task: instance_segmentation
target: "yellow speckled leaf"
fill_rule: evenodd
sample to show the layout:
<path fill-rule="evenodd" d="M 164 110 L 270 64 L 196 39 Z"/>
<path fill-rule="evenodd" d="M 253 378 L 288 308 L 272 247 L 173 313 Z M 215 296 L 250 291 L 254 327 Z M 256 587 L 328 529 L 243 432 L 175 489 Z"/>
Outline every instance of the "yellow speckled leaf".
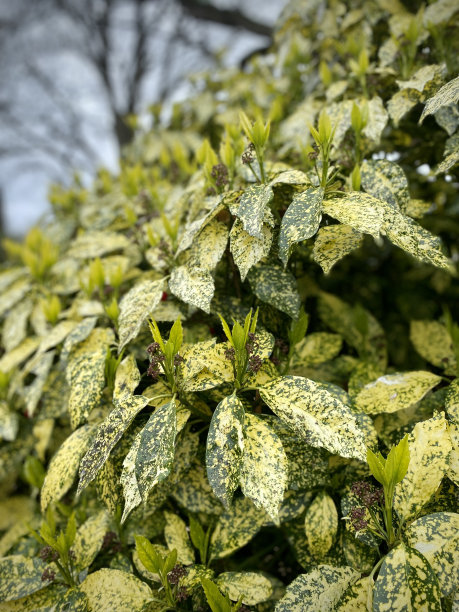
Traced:
<path fill-rule="evenodd" d="M 437 0 L 427 6 L 423 14 L 423 22 L 425 26 L 429 26 L 429 24 L 437 25 L 442 24 L 446 24 L 454 14 L 458 12 L 459 9 L 456 0 Z"/>
<path fill-rule="evenodd" d="M 406 89 L 419 91 L 419 93 L 423 93 L 428 84 L 435 80 L 441 79 L 442 75 L 445 71 L 444 66 L 437 64 L 431 64 L 422 67 L 415 72 L 410 78 L 411 79 L 405 81 L 397 80 L 397 83 L 401 90 Z"/>
<path fill-rule="evenodd" d="M 335 454 L 345 457 L 363 459 L 366 452 L 363 433 L 358 427 L 355 418 L 350 409 L 335 395 L 323 385 L 305 378 L 292 376 L 285 376 L 277 379 L 259 389 L 261 397 L 276 415 L 285 422 L 310 445 L 325 448 Z"/>
<path fill-rule="evenodd" d="M 256 238 L 263 239 L 262 229 L 266 211 L 269 203 L 273 197 L 273 189 L 268 185 L 252 185 L 245 190 L 241 197 L 237 211 L 235 211 L 236 216 L 243 222 L 243 228 L 247 233 Z"/>
<path fill-rule="evenodd" d="M 191 467 L 183 477 L 176 483 L 175 488 L 172 494 L 176 501 L 188 511 L 194 513 L 202 513 L 213 515 L 220 514 L 224 508 L 215 496 L 208 482 L 205 469 L 197 458 L 192 462 Z"/>
<path fill-rule="evenodd" d="M 325 491 L 321 491 L 315 498 L 307 510 L 305 517 L 305 530 L 309 549 L 312 555 L 318 559 L 324 556 L 330 549 L 336 537 L 338 528 L 338 513 L 334 501 Z"/>
<path fill-rule="evenodd" d="M 176 252 L 176 256 L 191 246 L 195 237 L 206 225 L 208 223 L 224 209 L 223 204 L 219 200 L 206 215 L 190 223 L 185 231 L 181 236 L 178 248 Z"/>
<path fill-rule="evenodd" d="M 79 473 L 80 477 L 77 494 L 79 495 L 96 476 L 108 457 L 111 451 L 118 442 L 135 417 L 149 402 L 148 398 L 141 396 L 135 396 L 127 394 L 118 399 L 114 397 L 114 408 L 98 428 L 93 442 L 81 461 Z"/>
<path fill-rule="evenodd" d="M 441 108 L 458 102 L 459 98 L 459 76 L 442 86 L 435 95 L 427 100 L 419 121 L 422 122 L 425 117 L 436 112 Z"/>
<path fill-rule="evenodd" d="M 174 446 L 177 433 L 177 417 L 176 402 L 172 400 L 155 411 L 141 432 L 139 445 L 135 460 L 135 473 L 140 495 L 145 502 L 148 494 L 154 486 L 166 478 L 169 473 L 173 463 L 175 450 Z"/>
<path fill-rule="evenodd" d="M 26 278 L 20 278 L 13 283 L 6 291 L 2 291 L 0 298 L 0 316 L 3 316 L 5 313 L 22 299 L 30 289 L 30 280 Z"/>
<path fill-rule="evenodd" d="M 226 557 L 239 548 L 241 548 L 251 540 L 267 520 L 267 516 L 263 510 L 257 509 L 251 501 L 247 498 L 239 498 L 234 501 L 233 505 L 220 516 L 211 537 L 210 559 L 217 559 Z"/>
<path fill-rule="evenodd" d="M 27 414 L 33 416 L 41 396 L 47 378 L 53 363 L 55 351 L 51 351 L 43 355 L 38 353 L 26 365 L 20 375 L 25 378 L 29 374 L 33 374 L 35 379 L 28 385 L 23 387 L 21 391 L 23 398 Z"/>
<path fill-rule="evenodd" d="M 107 511 L 103 510 L 93 515 L 89 518 L 78 528 L 75 540 L 72 549 L 75 555 L 75 568 L 79 571 L 89 567 L 96 557 L 102 546 L 105 535 L 110 528 L 110 520 Z"/>
<path fill-rule="evenodd" d="M 21 555 L 13 555 L 0 559 L 0 601 L 9 601 L 19 599 L 43 588 L 42 574 L 47 566 L 42 560 L 36 557 L 31 559 Z"/>
<path fill-rule="evenodd" d="M 84 233 L 76 238 L 70 248 L 68 254 L 71 257 L 79 259 L 93 259 L 112 252 L 126 249 L 130 244 L 126 236 L 121 234 L 107 231 L 93 231 Z"/>
<path fill-rule="evenodd" d="M 30 497 L 20 495 L 16 495 L 0 501 L 0 531 L 5 531 L 15 524 L 18 520 L 30 520 L 34 513 L 35 503 Z"/>
<path fill-rule="evenodd" d="M 77 324 L 77 321 L 67 320 L 62 321 L 52 328 L 50 332 L 42 339 L 38 349 L 38 353 L 43 353 L 51 348 L 55 347 L 63 342 L 69 334 L 73 331 Z"/>
<path fill-rule="evenodd" d="M 379 237 L 384 221 L 385 214 L 391 207 L 391 205 L 380 200 L 369 194 L 355 191 L 347 193 L 342 197 L 336 198 L 332 200 L 325 200 L 323 203 L 323 212 L 343 223 L 352 227 L 359 232 L 370 234 L 375 238 Z"/>
<path fill-rule="evenodd" d="M 15 411 L 11 410 L 8 404 L 5 400 L 0 400 L 0 439 L 7 441 L 13 441 L 16 437 L 19 427 L 19 414 Z"/>
<path fill-rule="evenodd" d="M 406 532 L 406 540 L 409 546 L 414 548 L 426 558 L 437 576 L 442 594 L 446 597 L 451 595 L 457 587 L 457 578 L 459 574 L 459 557 L 456 553 L 459 549 L 459 514 L 448 512 L 438 512 L 420 518 L 410 525 Z"/>
<path fill-rule="evenodd" d="M 68 591 L 66 586 L 55 584 L 49 586 L 41 589 L 29 595 L 16 600 L 1 603 L 0 608 L 1 612 L 50 612 L 51 610 L 57 612 L 64 612 L 65 609 L 61 609 L 57 607 L 65 598 Z M 75 608 L 75 612 L 86 612 L 86 608 Z"/>
<path fill-rule="evenodd" d="M 259 264 L 251 269 L 248 276 L 249 281 L 253 291 L 260 300 L 269 304 L 293 318 L 297 318 L 299 313 L 300 305 L 300 298 L 297 289 L 297 285 L 295 277 L 287 270 L 283 270 L 281 266 L 265 265 Z"/>
<path fill-rule="evenodd" d="M 223 223 L 213 219 L 204 227 L 193 241 L 190 251 L 190 263 L 195 266 L 207 272 L 212 272 L 220 260 L 226 248 L 229 233 L 227 226 Z"/>
<path fill-rule="evenodd" d="M 286 266 L 293 245 L 297 243 L 312 237 L 317 233 L 322 216 L 321 206 L 324 194 L 323 188 L 319 187 L 312 187 L 294 196 L 292 201 L 282 219 L 279 238 L 279 256 L 285 267 Z"/>
<path fill-rule="evenodd" d="M 448 388 L 445 400 L 445 407 L 449 418 L 454 424 L 459 425 L 459 378 L 453 380 Z"/>
<path fill-rule="evenodd" d="M 151 600 L 153 594 L 149 586 L 137 578 L 133 575 L 119 570 L 105 568 L 91 574 L 81 583 L 80 588 L 87 596 L 89 603 L 89 612 L 132 612 L 141 612 L 146 604 Z"/>
<path fill-rule="evenodd" d="M 120 400 L 125 396 L 132 395 L 141 380 L 141 376 L 137 366 L 136 360 L 134 354 L 130 354 L 122 360 L 117 369 L 114 384 L 113 397 L 116 401 Z"/>
<path fill-rule="evenodd" d="M 355 398 L 356 407 L 361 411 L 367 414 L 390 413 L 407 408 L 422 399 L 426 394 L 430 390 L 441 382 L 441 377 L 427 371 L 414 371 L 403 373 L 396 373 L 382 376 L 364 386 Z"/>
<path fill-rule="evenodd" d="M 98 318 L 94 316 L 83 319 L 82 321 L 78 323 L 65 339 L 62 347 L 60 356 L 61 362 L 65 363 L 72 348 L 87 338 L 94 328 Z"/>
<path fill-rule="evenodd" d="M 309 334 L 295 346 L 294 352 L 290 364 L 292 369 L 301 365 L 317 365 L 336 357 L 340 351 L 342 346 L 342 339 L 340 335 L 326 332 L 314 332 Z"/>
<path fill-rule="evenodd" d="M 443 413 L 437 413 L 430 419 L 416 424 L 409 438 L 410 460 L 407 473 L 402 482 L 397 485 L 395 490 L 394 505 L 395 510 L 406 520 L 414 517 L 430 499 L 438 488 L 449 467 L 449 454 L 452 449 L 451 440 Z"/>
<path fill-rule="evenodd" d="M 27 337 L 17 346 L 9 352 L 5 353 L 0 359 L 0 371 L 7 373 L 9 372 L 26 360 L 37 348 L 39 346 L 40 340 L 34 337 Z"/>
<path fill-rule="evenodd" d="M 2 344 L 6 352 L 9 352 L 21 343 L 27 335 L 27 322 L 32 310 L 33 304 L 31 300 L 27 298 L 13 308 L 5 318 L 2 331 Z"/>
<path fill-rule="evenodd" d="M 219 575 L 216 582 L 221 591 L 229 597 L 233 601 L 238 601 L 242 595 L 242 604 L 254 606 L 267 600 L 271 597 L 273 589 L 270 580 L 261 574 L 254 572 L 225 572 Z"/>
<path fill-rule="evenodd" d="M 239 481 L 244 447 L 243 429 L 244 419 L 244 407 L 240 400 L 234 394 L 223 399 L 218 405 L 213 414 L 207 437 L 206 450 L 206 461 L 208 480 L 215 494 L 223 503 L 226 507 L 230 506 L 234 492 L 239 485 Z"/>
<path fill-rule="evenodd" d="M 410 339 L 418 353 L 427 361 L 435 366 L 446 370 L 450 373 L 454 374 L 456 366 L 456 360 L 453 348 L 452 340 L 445 326 L 436 321 L 411 321 L 410 328 Z"/>
<path fill-rule="evenodd" d="M 347 588 L 359 578 L 360 574 L 351 568 L 347 567 L 334 567 L 327 565 L 319 565 L 309 573 L 298 576 L 287 588 L 286 594 L 278 603 L 275 608 L 275 612 L 302 612 L 311 611 L 331 612 Z"/>
<path fill-rule="evenodd" d="M 202 309 L 206 313 L 210 313 L 210 305 L 214 292 L 214 282 L 210 273 L 196 266 L 189 265 L 184 265 L 176 267 L 172 270 L 171 277 L 169 281 L 169 288 L 174 295 L 184 302 Z"/>
<path fill-rule="evenodd" d="M 411 218 L 404 215 L 394 210 L 391 214 L 387 216 L 383 227 L 388 239 L 394 244 L 419 260 L 450 271 L 454 270 L 450 261 L 442 251 L 442 242 L 440 238 L 434 235 L 418 224 Z"/>
<path fill-rule="evenodd" d="M 94 429 L 94 426 L 84 425 L 75 431 L 67 438 L 51 460 L 43 485 L 41 492 L 41 507 L 43 512 L 51 502 L 60 500 L 70 488 L 76 476 L 81 459 L 87 450 L 91 442 Z"/>
<path fill-rule="evenodd" d="M 131 511 L 135 508 L 142 502 L 142 498 L 140 494 L 136 474 L 136 458 L 141 440 L 140 432 L 135 438 L 133 443 L 123 462 L 123 469 L 120 478 L 120 483 L 123 489 L 123 494 L 125 502 L 121 521 L 124 523 Z"/>
<path fill-rule="evenodd" d="M 233 258 L 240 272 L 241 280 L 244 281 L 250 269 L 262 259 L 269 254 L 273 236 L 272 229 L 264 223 L 261 230 L 262 238 L 253 237 L 243 229 L 242 221 L 236 218 L 230 233 L 230 247 Z"/>
<path fill-rule="evenodd" d="M 362 164 L 360 170 L 362 188 L 371 195 L 390 204 L 395 207 L 404 210 L 409 200 L 409 194 L 407 178 L 403 170 L 398 164 L 385 160 L 365 160 Z"/>
<path fill-rule="evenodd" d="M 408 610 L 419 612 L 441 612 L 440 593 L 435 574 L 427 561 L 418 551 L 401 543 L 387 555 L 382 564 L 375 584 L 373 598 L 373 612 L 404 612 Z"/>
<path fill-rule="evenodd" d="M 216 344 L 214 339 L 210 341 L 201 342 L 186 348 L 183 355 L 184 361 L 181 367 L 181 377 L 180 386 L 186 391 L 202 391 L 213 388 L 225 382 L 232 382 L 234 379 L 234 373 L 232 363 L 225 357 L 225 350 L 227 347 L 227 343 Z"/>
<path fill-rule="evenodd" d="M 164 280 L 155 280 L 157 281 L 147 280 L 140 281 L 125 294 L 120 302 L 119 327 L 119 353 L 127 343 L 136 338 L 142 326 L 148 317 L 159 303 L 161 299 L 164 287 Z"/>
<path fill-rule="evenodd" d="M 193 547 L 190 540 L 185 522 L 176 514 L 165 511 L 164 514 L 166 521 L 166 525 L 164 531 L 164 535 L 167 546 L 170 551 L 176 549 L 178 562 L 188 566 L 195 562 L 195 556 Z"/>
<path fill-rule="evenodd" d="M 244 444 L 240 477 L 240 483 L 241 489 L 245 496 L 250 498 L 257 507 L 262 507 L 274 522 L 279 522 L 279 507 L 283 499 L 288 477 L 287 468 L 287 458 L 280 439 L 273 429 L 262 419 L 248 412 L 245 416 L 244 435 Z"/>
<path fill-rule="evenodd" d="M 88 338 L 73 348 L 69 356 L 66 374 L 67 381 L 70 387 L 69 408 L 68 406 L 72 428 L 74 429 L 86 421 L 91 410 L 99 404 L 105 384 L 105 362 L 107 349 L 114 338 L 113 332 L 109 329 L 97 328 L 91 332 Z"/>
<path fill-rule="evenodd" d="M 363 238 L 362 234 L 349 225 L 341 224 L 325 226 L 320 228 L 315 239 L 313 249 L 313 258 L 322 268 L 325 274 L 328 274 L 332 268 L 336 263 L 361 245 Z"/>
<path fill-rule="evenodd" d="M 357 581 L 348 587 L 334 608 L 338 612 L 363 612 L 366 610 L 372 610 L 372 593 L 373 587 L 372 580 L 368 576 Z"/>
<path fill-rule="evenodd" d="M 389 100 L 387 104 L 389 115 L 393 122 L 395 127 L 398 127 L 401 120 L 421 99 L 421 95 L 418 91 L 410 89 L 404 89 L 394 94 Z"/>

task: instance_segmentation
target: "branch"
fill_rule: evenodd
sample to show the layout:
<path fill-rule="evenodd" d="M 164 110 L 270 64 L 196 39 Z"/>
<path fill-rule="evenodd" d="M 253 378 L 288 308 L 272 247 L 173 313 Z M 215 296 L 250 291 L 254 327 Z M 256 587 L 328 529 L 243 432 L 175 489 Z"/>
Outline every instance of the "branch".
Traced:
<path fill-rule="evenodd" d="M 236 28 L 244 29 L 253 33 L 265 36 L 272 37 L 272 27 L 253 20 L 245 15 L 237 9 L 223 9 L 213 5 L 202 2 L 198 0 L 178 0 L 178 2 L 187 13 L 196 19 L 203 21 L 208 21 Z"/>

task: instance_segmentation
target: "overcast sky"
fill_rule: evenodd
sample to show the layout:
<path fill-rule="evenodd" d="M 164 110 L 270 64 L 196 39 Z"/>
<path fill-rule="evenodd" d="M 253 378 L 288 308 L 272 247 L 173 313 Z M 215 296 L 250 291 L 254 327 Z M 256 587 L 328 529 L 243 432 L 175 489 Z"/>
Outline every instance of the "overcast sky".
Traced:
<path fill-rule="evenodd" d="M 96 83 L 87 66 L 72 53 L 60 53 L 46 56 L 41 65 L 61 88 L 65 95 L 70 95 L 73 104 L 81 116 L 82 125 L 99 157 L 100 164 L 116 171 L 117 163 L 117 148 L 110 129 L 109 120 Z M 37 166 L 26 166 L 4 156 L 0 160 L 0 187 L 3 194 L 4 225 L 7 235 L 22 235 L 35 223 L 48 212 L 47 193 L 49 185 L 59 174 L 50 163 Z M 231 28 L 208 25 L 207 29 L 208 43 L 215 50 L 225 45 L 227 52 L 225 62 L 229 65 L 235 64 L 250 51 L 263 45 L 267 39 L 246 32 L 237 36 Z M 29 104 L 49 106 L 49 112 L 58 117 L 59 109 L 54 107 L 31 87 L 19 60 L 12 65 L 5 65 L 5 54 L 0 62 L 0 72 L 7 80 L 9 91 L 16 103 L 23 106 L 26 113 Z M 238 6 L 255 19 L 267 24 L 273 24 L 285 4 L 284 0 L 253 0 L 249 2 L 221 1 L 216 3 L 222 6 Z M 37 23 L 33 28 L 33 35 L 39 42 L 41 37 L 50 35 L 47 29 Z M 145 108 L 154 97 L 154 82 L 144 88 Z M 7 0 L 0 0 L 0 18 L 5 17 L 14 5 Z M 174 99 L 184 99 L 189 91 L 188 87 L 184 84 L 175 91 Z M 0 140 L 5 142 L 12 137 L 7 127 L 0 127 Z M 22 42 L 12 38 L 10 52 L 21 53 L 13 48 Z M 202 64 L 194 66 L 196 71 L 206 67 Z"/>

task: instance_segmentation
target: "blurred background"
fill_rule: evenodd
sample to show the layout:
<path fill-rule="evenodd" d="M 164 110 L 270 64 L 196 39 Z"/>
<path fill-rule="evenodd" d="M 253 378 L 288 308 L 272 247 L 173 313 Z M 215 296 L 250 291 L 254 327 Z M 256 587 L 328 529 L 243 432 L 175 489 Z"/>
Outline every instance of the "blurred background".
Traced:
<path fill-rule="evenodd" d="M 163 105 L 162 118 L 166 119 L 172 103 L 187 97 L 191 91 L 188 75 L 222 65 L 231 66 L 244 64 L 253 53 L 270 45 L 274 24 L 284 5 L 284 0 L 0 0 L 0 234 L 16 237 L 23 235 L 37 220 L 48 212 L 47 193 L 51 182 L 69 183 L 77 170 L 83 182 L 88 183 L 100 165 L 116 171 L 120 147 L 129 142 L 133 134 L 129 117 L 136 113 L 148 128 L 149 106 L 159 103 Z"/>

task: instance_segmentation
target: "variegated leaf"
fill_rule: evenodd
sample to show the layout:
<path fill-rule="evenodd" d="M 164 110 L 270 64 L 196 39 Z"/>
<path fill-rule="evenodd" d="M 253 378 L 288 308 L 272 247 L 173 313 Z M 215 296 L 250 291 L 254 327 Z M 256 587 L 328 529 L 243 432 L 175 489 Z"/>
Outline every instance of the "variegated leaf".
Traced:
<path fill-rule="evenodd" d="M 154 412 L 140 434 L 140 441 L 135 460 L 135 473 L 141 498 L 146 501 L 148 494 L 154 486 L 166 478 L 170 472 L 174 458 L 175 448 L 175 440 L 177 433 L 177 419 L 176 404 L 174 399 L 159 408 Z"/>
<path fill-rule="evenodd" d="M 123 610 L 131 612 L 141 612 L 152 598 L 153 594 L 149 586 L 144 582 L 140 580 L 132 574 L 115 569 L 104 568 L 88 575 L 80 585 L 80 589 L 86 594 L 89 604 L 89 609 L 99 612 L 113 612 L 115 601 L 117 610 Z"/>
<path fill-rule="evenodd" d="M 418 353 L 427 361 L 435 366 L 446 370 L 453 374 L 456 367 L 456 360 L 451 337 L 448 332 L 445 326 L 436 321 L 411 321 L 410 328 L 410 339 Z"/>
<path fill-rule="evenodd" d="M 402 81 L 397 79 L 397 83 L 401 90 L 408 89 L 417 91 L 422 94 L 426 88 L 426 86 L 437 80 L 441 79 L 444 72 L 444 66 L 437 64 L 432 64 L 423 66 L 412 75 L 409 80 Z"/>
<path fill-rule="evenodd" d="M 449 418 L 454 424 L 459 425 L 459 378 L 455 378 L 451 383 L 447 391 L 445 401 L 445 408 L 447 412 Z"/>
<path fill-rule="evenodd" d="M 452 449 L 451 440 L 443 413 L 436 413 L 432 418 L 416 424 L 408 439 L 409 441 L 410 460 L 407 473 L 403 480 L 395 487 L 394 507 L 398 514 L 406 521 L 414 517 L 430 499 L 438 488 L 449 467 L 449 455 Z"/>
<path fill-rule="evenodd" d="M 189 512 L 196 513 L 203 513 L 211 515 L 217 515 L 221 513 L 223 507 L 212 491 L 206 476 L 206 471 L 203 465 L 196 459 L 192 463 L 191 467 L 183 477 L 176 483 L 175 488 L 172 494 L 175 500 Z"/>
<path fill-rule="evenodd" d="M 185 231 L 180 237 L 180 241 L 176 253 L 176 257 L 191 246 L 195 238 L 203 228 L 223 210 L 224 206 L 221 202 L 221 197 L 207 214 L 200 218 L 190 223 L 187 227 Z"/>
<path fill-rule="evenodd" d="M 36 350 L 39 345 L 40 341 L 37 337 L 29 336 L 23 340 L 20 344 L 10 351 L 4 354 L 0 359 L 0 371 L 7 373 L 11 371 L 27 359 Z"/>
<path fill-rule="evenodd" d="M 21 391 L 23 398 L 27 415 L 31 417 L 33 416 L 40 400 L 43 389 L 54 360 L 55 351 L 51 351 L 43 355 L 37 353 L 33 359 L 28 362 L 21 374 L 24 378 L 29 374 L 33 374 L 35 379 L 28 385 L 23 387 Z"/>
<path fill-rule="evenodd" d="M 11 409 L 6 401 L 0 399 L 0 439 L 7 441 L 13 441 L 16 437 L 19 427 L 19 414 Z"/>
<path fill-rule="evenodd" d="M 419 102 L 421 98 L 421 94 L 417 91 L 412 89 L 404 89 L 394 94 L 389 100 L 387 104 L 387 109 L 395 127 L 398 127 L 400 122 Z"/>
<path fill-rule="evenodd" d="M 344 224 L 335 224 L 337 225 L 325 226 L 320 228 L 315 239 L 313 249 L 313 258 L 321 267 L 326 275 L 328 274 L 334 265 L 344 257 L 361 246 L 363 239 L 363 235 L 352 227 Z"/>
<path fill-rule="evenodd" d="M 101 548 L 106 534 L 110 527 L 110 522 L 109 517 L 106 511 L 102 510 L 91 516 L 78 528 L 76 535 L 75 541 L 72 547 L 75 555 L 75 568 L 80 571 L 86 568 L 90 567 L 99 552 Z"/>
<path fill-rule="evenodd" d="M 338 513 L 334 501 L 325 491 L 321 491 L 315 498 L 306 511 L 305 520 L 305 530 L 309 549 L 311 553 L 315 558 L 320 559 L 330 550 L 336 537 L 338 529 Z"/>
<path fill-rule="evenodd" d="M 90 231 L 81 234 L 74 240 L 68 252 L 68 256 L 78 259 L 94 259 L 113 252 L 123 250 L 129 247 L 130 243 L 127 237 L 119 233 L 104 231 Z"/>
<path fill-rule="evenodd" d="M 181 300 L 186 303 L 201 309 L 206 313 L 210 313 L 210 305 L 215 289 L 213 279 L 209 272 L 205 271 L 198 267 L 194 266 L 182 265 L 173 269 L 169 281 L 169 287 L 172 293 Z"/>
<path fill-rule="evenodd" d="M 286 267 L 293 245 L 297 243 L 312 237 L 317 233 L 322 216 L 321 206 L 324 194 L 323 188 L 319 187 L 312 187 L 296 195 L 289 206 L 282 219 L 279 238 L 279 257 Z"/>
<path fill-rule="evenodd" d="M 244 417 L 244 407 L 240 400 L 234 394 L 223 399 L 218 405 L 213 414 L 207 437 L 206 460 L 208 480 L 215 494 L 223 503 L 226 507 L 230 506 L 234 492 L 238 486 L 242 463 L 242 458 L 244 447 L 243 431 Z"/>
<path fill-rule="evenodd" d="M 31 594 L 43 588 L 42 574 L 47 566 L 40 558 L 28 558 L 22 555 L 12 555 L 0 559 L 0 602 L 16 600 Z"/>
<path fill-rule="evenodd" d="M 73 348 L 69 356 L 66 374 L 67 381 L 70 387 L 69 410 L 71 424 L 73 429 L 84 423 L 92 409 L 97 406 L 101 399 L 103 390 L 105 386 L 105 363 L 107 349 L 114 339 L 113 331 L 103 328 L 96 328 L 91 333 L 88 338 Z"/>
<path fill-rule="evenodd" d="M 31 300 L 26 298 L 7 314 L 4 321 L 2 333 L 2 344 L 6 352 L 9 352 L 19 345 L 24 339 L 27 333 L 27 322 L 32 310 L 33 304 Z"/>
<path fill-rule="evenodd" d="M 57 346 L 63 342 L 69 334 L 73 331 L 77 324 L 77 321 L 68 320 L 64 320 L 54 326 L 46 336 L 42 338 L 42 339 L 37 352 L 39 353 L 43 353 Z"/>
<path fill-rule="evenodd" d="M 459 133 L 456 133 L 450 138 L 446 141 L 444 152 L 444 158 L 442 162 L 440 162 L 434 171 L 434 174 L 445 173 L 449 170 L 459 162 Z"/>
<path fill-rule="evenodd" d="M 195 555 L 193 547 L 190 540 L 185 522 L 176 514 L 171 512 L 166 511 L 164 514 L 166 521 L 166 525 L 164 531 L 164 537 L 169 550 L 177 550 L 177 558 L 179 562 L 185 565 L 192 565 L 195 561 Z"/>
<path fill-rule="evenodd" d="M 348 567 L 334 567 L 327 565 L 319 565 L 309 573 L 298 576 L 287 588 L 286 594 L 278 603 L 275 608 L 275 612 L 305 612 L 306 610 L 326 612 L 331 612 L 342 596 L 346 589 L 360 577 L 360 573 Z"/>
<path fill-rule="evenodd" d="M 118 442 L 135 417 L 148 403 L 149 399 L 142 396 L 135 396 L 127 394 L 115 401 L 115 405 L 113 409 L 98 428 L 93 442 L 81 461 L 79 473 L 80 477 L 77 494 L 78 495 L 92 482 L 103 465 L 114 447 Z"/>
<path fill-rule="evenodd" d="M 375 584 L 373 598 L 373 610 L 379 612 L 401 612 L 407 610 L 413 610 L 427 612 L 441 612 L 440 593 L 435 574 L 426 559 L 416 550 L 402 543 L 388 553 L 382 564 Z"/>
<path fill-rule="evenodd" d="M 260 264 L 251 269 L 248 276 L 252 289 L 256 296 L 262 301 L 271 305 L 295 319 L 298 317 L 300 306 L 300 298 L 297 289 L 295 277 L 291 273 L 279 266 L 263 265 Z"/>
<path fill-rule="evenodd" d="M 459 102 L 459 76 L 442 86 L 435 95 L 427 100 L 419 121 L 422 122 L 425 117 L 436 112 L 441 108 Z"/>
<path fill-rule="evenodd" d="M 443 597 L 448 597 L 457 589 L 459 572 L 459 557 L 456 553 L 459 549 L 459 514 L 448 512 L 438 512 L 420 518 L 411 524 L 406 531 L 405 535 L 407 543 L 410 547 L 415 549 L 425 557 L 436 574 Z"/>
<path fill-rule="evenodd" d="M 410 200 L 407 178 L 403 170 L 398 164 L 385 160 L 365 160 L 362 164 L 360 169 L 361 175 L 361 183 L 364 190 L 371 195 L 390 204 L 395 207 L 403 211 Z"/>
<path fill-rule="evenodd" d="M 412 371 L 414 372 L 398 373 L 382 376 L 364 386 L 355 398 L 356 407 L 361 411 L 367 414 L 390 413 L 407 408 L 412 405 L 421 400 L 426 394 L 430 390 L 441 382 L 441 377 L 427 371 Z"/>
<path fill-rule="evenodd" d="M 210 546 L 210 559 L 219 559 L 229 555 L 246 544 L 252 539 L 267 520 L 266 514 L 261 510 L 256 508 L 252 502 L 247 498 L 239 498 L 234 501 L 233 505 L 222 514 L 220 516 L 211 537 Z"/>
<path fill-rule="evenodd" d="M 120 302 L 119 327 L 118 331 L 119 335 L 119 352 L 132 340 L 136 338 L 142 326 L 148 317 L 159 303 L 161 299 L 164 287 L 164 280 L 155 280 L 157 281 L 147 280 L 140 281 L 125 294 Z"/>
<path fill-rule="evenodd" d="M 19 278 L 5 290 L 3 290 L 0 296 L 0 316 L 2 316 L 15 305 L 22 300 L 22 299 L 28 292 L 30 288 L 30 280 L 27 278 Z"/>
<path fill-rule="evenodd" d="M 242 221 L 244 230 L 250 235 L 259 239 L 263 239 L 262 229 L 266 211 L 270 202 L 273 197 L 273 191 L 270 185 L 252 185 L 245 190 L 240 199 L 239 206 L 234 214 Z"/>
<path fill-rule="evenodd" d="M 342 346 L 342 339 L 340 335 L 326 332 L 315 332 L 308 334 L 295 346 L 294 352 L 290 364 L 290 370 L 303 365 L 317 365 L 336 357 L 340 351 Z"/>
<path fill-rule="evenodd" d="M 455 0 L 437 0 L 427 6 L 423 14 L 423 24 L 428 27 L 431 24 L 436 25 L 444 24 L 446 25 L 453 15 L 458 12 L 458 7 Z"/>
<path fill-rule="evenodd" d="M 43 513 L 50 503 L 60 500 L 71 487 L 78 471 L 81 459 L 89 447 L 91 442 L 94 430 L 94 426 L 84 425 L 73 432 L 63 443 L 51 460 L 44 481 L 41 491 L 41 508 Z"/>
<path fill-rule="evenodd" d="M 242 603 L 248 605 L 253 606 L 268 600 L 271 597 L 273 590 L 270 580 L 263 575 L 255 572 L 226 572 L 219 574 L 216 583 L 221 591 L 229 597 L 233 601 L 238 601 L 242 595 Z"/>
<path fill-rule="evenodd" d="M 372 579 L 368 577 L 364 577 L 355 582 L 348 587 L 340 598 L 334 609 L 337 612 L 358 612 L 366 610 L 372 610 L 372 596 L 373 586 Z"/>
<path fill-rule="evenodd" d="M 230 233 L 230 248 L 234 261 L 238 268 L 241 276 L 241 280 L 244 281 L 250 269 L 262 259 L 268 255 L 270 250 L 273 236 L 272 230 L 267 224 L 263 224 L 261 230 L 262 238 L 254 237 L 244 230 L 242 222 L 236 218 Z"/>
<path fill-rule="evenodd" d="M 73 347 L 87 339 L 87 338 L 95 327 L 97 320 L 97 316 L 85 318 L 75 326 L 71 332 L 66 337 L 61 350 L 60 359 L 62 363 L 66 362 Z"/>
<path fill-rule="evenodd" d="M 346 193 L 343 197 L 323 201 L 323 212 L 339 221 L 343 224 L 349 225 L 359 232 L 369 234 L 376 238 L 378 238 L 383 227 L 385 216 L 388 210 L 392 209 L 391 205 L 369 194 L 354 191 Z"/>
<path fill-rule="evenodd" d="M 244 432 L 244 444 L 240 477 L 240 483 L 241 489 L 245 496 L 250 498 L 257 507 L 262 507 L 276 524 L 279 520 L 279 507 L 283 499 L 288 477 L 287 468 L 287 458 L 280 440 L 275 431 L 258 416 L 249 413 L 245 414 Z"/>
<path fill-rule="evenodd" d="M 259 389 L 261 397 L 276 415 L 285 422 L 310 445 L 325 448 L 335 454 L 345 457 L 363 459 L 366 453 L 363 433 L 358 427 L 355 417 L 348 406 L 321 384 L 301 377 L 285 376 L 277 379 Z"/>
<path fill-rule="evenodd" d="M 211 272 L 217 265 L 225 251 L 228 239 L 228 227 L 223 223 L 213 219 L 203 228 L 193 242 L 190 252 L 190 264 L 207 272 Z"/>
<path fill-rule="evenodd" d="M 30 595 L 11 601 L 2 603 L 1 608 L 2 612 L 47 612 L 50 610 L 57 612 L 64 612 L 65 608 L 59 608 L 60 604 L 65 601 L 66 596 L 68 592 L 67 587 L 59 584 L 54 583 L 49 586 L 42 588 L 38 591 L 36 591 Z M 87 604 L 85 609 L 75 608 L 76 612 L 87 612 Z"/>

